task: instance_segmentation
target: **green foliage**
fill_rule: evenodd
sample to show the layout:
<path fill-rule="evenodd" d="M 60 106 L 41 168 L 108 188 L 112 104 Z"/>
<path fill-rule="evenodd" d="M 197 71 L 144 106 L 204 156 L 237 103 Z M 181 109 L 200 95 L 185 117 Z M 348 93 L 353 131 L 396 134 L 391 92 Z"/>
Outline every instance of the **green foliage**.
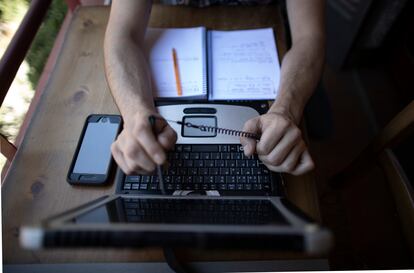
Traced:
<path fill-rule="evenodd" d="M 53 0 L 43 23 L 40 28 L 26 57 L 27 62 L 29 63 L 30 69 L 28 76 L 33 88 L 35 88 L 51 50 L 53 46 L 54 42 L 67 11 L 67 6 L 64 0 Z"/>
<path fill-rule="evenodd" d="M 0 0 L 0 23 L 5 23 L 13 21 L 17 18 L 21 18 L 23 17 L 28 5 L 29 0 Z"/>

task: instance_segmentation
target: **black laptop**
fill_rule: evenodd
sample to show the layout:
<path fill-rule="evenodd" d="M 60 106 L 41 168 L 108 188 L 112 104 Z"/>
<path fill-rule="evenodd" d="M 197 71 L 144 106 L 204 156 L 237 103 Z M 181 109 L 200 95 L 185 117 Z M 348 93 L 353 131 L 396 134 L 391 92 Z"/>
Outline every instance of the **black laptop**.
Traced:
<path fill-rule="evenodd" d="M 206 131 L 171 123 L 178 136 L 177 144 L 173 150 L 168 153 L 168 167 L 164 169 L 162 176 L 166 195 L 162 194 L 158 175 L 137 175 L 127 176 L 119 168 L 116 178 L 116 194 L 105 197 L 47 220 L 41 225 L 36 227 L 23 227 L 21 234 L 21 242 L 24 247 L 34 249 L 56 247 L 128 247 L 169 246 L 213 248 L 264 248 L 318 254 L 326 252 L 331 247 L 331 235 L 329 231 L 319 226 L 285 199 L 282 176 L 267 169 L 256 156 L 246 157 L 243 152 L 239 136 L 231 131 L 220 133 L 214 130 Z M 159 113 L 166 119 L 199 125 L 215 127 L 232 130 L 240 130 L 246 121 L 267 111 L 267 104 L 262 102 L 232 104 L 228 103 L 188 104 L 184 103 L 157 106 Z"/>

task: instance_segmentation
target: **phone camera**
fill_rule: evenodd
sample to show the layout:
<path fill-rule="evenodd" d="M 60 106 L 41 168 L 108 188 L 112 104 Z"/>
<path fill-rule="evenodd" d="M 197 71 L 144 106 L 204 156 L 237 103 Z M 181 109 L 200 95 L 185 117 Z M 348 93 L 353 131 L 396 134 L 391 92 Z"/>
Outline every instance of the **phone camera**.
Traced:
<path fill-rule="evenodd" d="M 104 117 L 101 119 L 101 122 L 106 123 L 108 120 L 108 118 Z"/>

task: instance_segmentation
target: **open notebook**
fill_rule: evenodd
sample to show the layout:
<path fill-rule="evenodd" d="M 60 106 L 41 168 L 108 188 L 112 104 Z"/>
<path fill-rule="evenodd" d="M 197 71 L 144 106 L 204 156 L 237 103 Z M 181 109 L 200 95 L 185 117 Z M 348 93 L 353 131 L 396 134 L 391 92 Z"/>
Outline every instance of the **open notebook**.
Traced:
<path fill-rule="evenodd" d="M 151 28 L 147 30 L 145 48 L 152 75 L 154 98 L 187 99 L 232 100 L 252 100 L 275 99 L 279 85 L 280 66 L 272 28 L 230 31 L 222 31 L 208 30 L 202 26 L 195 28 L 169 28 L 165 29 Z M 176 49 L 178 67 L 182 89 L 182 96 L 177 96 L 177 90 L 172 53 L 172 49 Z"/>

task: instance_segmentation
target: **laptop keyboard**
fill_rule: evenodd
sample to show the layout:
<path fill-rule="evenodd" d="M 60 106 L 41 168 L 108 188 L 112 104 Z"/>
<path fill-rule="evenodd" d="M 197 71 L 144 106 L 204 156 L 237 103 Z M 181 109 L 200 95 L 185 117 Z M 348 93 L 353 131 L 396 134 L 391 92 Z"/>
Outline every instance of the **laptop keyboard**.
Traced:
<path fill-rule="evenodd" d="M 287 224 L 286 220 L 271 204 L 268 200 L 223 200 L 215 199 L 211 200 L 205 199 L 151 199 L 125 198 L 123 203 L 127 222 L 154 223 L 207 224 L 268 224 L 272 223 L 283 224 Z"/>
<path fill-rule="evenodd" d="M 174 149 L 168 153 L 168 158 L 169 166 L 163 170 L 163 177 L 166 191 L 185 190 L 205 191 L 208 190 L 229 191 L 264 191 L 269 192 L 271 189 L 272 176 L 270 171 L 258 160 L 257 155 L 246 157 L 243 152 L 241 144 L 205 144 L 181 145 L 177 144 Z M 157 175 L 135 175 L 125 176 L 122 187 L 123 191 L 159 191 L 160 187 Z"/>

